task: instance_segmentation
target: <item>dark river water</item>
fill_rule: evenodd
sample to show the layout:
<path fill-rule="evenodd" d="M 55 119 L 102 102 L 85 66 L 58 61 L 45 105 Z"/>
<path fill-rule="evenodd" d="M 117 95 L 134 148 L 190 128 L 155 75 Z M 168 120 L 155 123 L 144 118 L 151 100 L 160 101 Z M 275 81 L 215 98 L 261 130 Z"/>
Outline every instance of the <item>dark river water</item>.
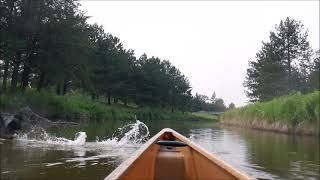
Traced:
<path fill-rule="evenodd" d="M 125 126 L 128 122 L 121 121 L 112 123 L 87 127 L 58 128 L 46 131 L 36 128 L 25 134 L 20 134 L 15 140 L 0 140 L 1 179 L 102 179 L 133 153 L 144 142 L 163 128 L 168 127 L 174 129 L 192 140 L 232 166 L 247 174 L 260 179 L 320 179 L 319 164 L 319 138 L 294 136 L 290 135 L 244 129 L 240 128 L 223 127 L 217 123 L 205 122 L 158 121 L 134 122 Z M 74 138 L 69 134 L 78 131 L 83 131 Z"/>

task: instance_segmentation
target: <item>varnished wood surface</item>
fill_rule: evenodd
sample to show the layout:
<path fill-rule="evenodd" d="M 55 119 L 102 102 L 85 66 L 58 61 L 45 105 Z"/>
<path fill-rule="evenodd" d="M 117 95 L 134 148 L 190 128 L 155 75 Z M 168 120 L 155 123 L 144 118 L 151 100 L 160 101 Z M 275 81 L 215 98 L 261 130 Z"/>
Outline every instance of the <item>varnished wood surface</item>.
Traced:
<path fill-rule="evenodd" d="M 174 172 L 184 174 L 177 174 L 173 177 L 184 177 L 184 179 L 195 179 L 193 180 L 210 179 L 226 180 L 237 179 L 255 179 L 235 169 L 197 145 L 192 142 L 187 138 L 171 129 L 167 128 L 164 129 L 154 136 L 131 156 L 110 174 L 104 179 L 107 180 L 125 179 L 136 180 L 144 180 L 163 179 L 164 176 L 159 173 L 168 173 L 164 175 L 167 175 Z M 164 156 L 165 153 L 160 152 L 160 146 L 154 143 L 159 140 L 168 139 L 173 140 L 179 140 L 189 145 L 185 147 L 177 147 L 175 154 L 177 159 L 181 162 L 181 157 L 184 162 L 179 163 L 179 168 L 168 162 L 166 166 L 173 166 L 171 167 L 161 168 L 161 164 L 165 164 L 163 158 L 169 158 L 170 161 L 170 154 L 167 153 L 169 156 Z M 181 168 L 180 164 L 184 164 L 184 168 Z M 162 170 L 167 172 L 158 172 Z M 173 153 L 172 156 L 175 156 Z"/>

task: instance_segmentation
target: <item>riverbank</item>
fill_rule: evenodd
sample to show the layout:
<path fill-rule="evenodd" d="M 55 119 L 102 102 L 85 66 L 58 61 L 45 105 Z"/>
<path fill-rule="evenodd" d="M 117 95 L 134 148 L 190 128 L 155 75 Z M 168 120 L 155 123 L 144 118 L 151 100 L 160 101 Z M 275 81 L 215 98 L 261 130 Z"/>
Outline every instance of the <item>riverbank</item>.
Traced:
<path fill-rule="evenodd" d="M 88 96 L 78 93 L 70 93 L 63 96 L 56 95 L 48 92 L 39 92 L 29 89 L 24 92 L 10 93 L 4 93 L 0 95 L 0 112 L 14 112 L 19 109 L 28 106 L 36 113 L 51 120 L 59 120 L 88 123 L 89 122 L 102 122 L 110 120 L 131 120 L 136 118 L 146 120 L 199 120 L 197 119 L 206 120 L 216 120 L 214 119 L 201 116 L 187 112 L 178 112 L 180 111 L 173 112 L 169 109 L 154 108 L 148 107 L 126 106 L 119 104 L 108 105 L 102 98 L 99 100 L 93 100 Z"/>
<path fill-rule="evenodd" d="M 272 131 L 304 135 L 310 135 L 319 136 L 320 134 L 319 128 L 320 124 L 320 91 L 315 91 L 315 92 L 303 95 L 299 93 L 297 93 L 287 96 L 279 97 L 267 102 L 259 102 L 248 105 L 244 107 L 233 109 L 226 112 L 222 115 L 222 123 L 226 125 L 232 125 L 241 127 Z"/>

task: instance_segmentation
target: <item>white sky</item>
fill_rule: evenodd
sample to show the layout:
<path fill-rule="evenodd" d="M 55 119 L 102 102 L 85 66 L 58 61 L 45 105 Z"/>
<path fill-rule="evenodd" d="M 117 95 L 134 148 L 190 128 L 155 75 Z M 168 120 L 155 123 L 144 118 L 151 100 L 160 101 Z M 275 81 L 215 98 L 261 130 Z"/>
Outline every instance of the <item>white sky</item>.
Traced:
<path fill-rule="evenodd" d="M 97 23 L 104 26 L 105 31 L 119 37 L 127 49 L 134 49 L 137 57 L 146 52 L 149 57 L 154 56 L 168 60 L 188 77 L 193 88 L 193 95 L 197 92 L 209 96 L 215 91 L 217 96 L 224 99 L 226 104 L 233 102 L 238 106 L 246 105 L 248 99 L 245 94 L 243 84 L 248 66 L 248 60 L 255 60 L 255 55 L 260 49 L 263 41 L 268 41 L 269 32 L 274 30 L 275 25 L 288 16 L 301 21 L 309 31 L 309 40 L 314 50 L 319 48 L 319 1 L 235 1 L 155 1 L 81 1 L 82 8 L 90 16 L 89 23 Z"/>

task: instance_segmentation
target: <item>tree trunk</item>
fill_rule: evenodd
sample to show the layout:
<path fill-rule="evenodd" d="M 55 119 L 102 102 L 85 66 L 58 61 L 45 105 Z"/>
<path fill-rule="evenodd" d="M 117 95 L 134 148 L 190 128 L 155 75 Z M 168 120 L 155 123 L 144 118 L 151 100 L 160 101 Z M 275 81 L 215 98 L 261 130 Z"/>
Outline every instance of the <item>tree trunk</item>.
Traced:
<path fill-rule="evenodd" d="M 29 84 L 29 77 L 31 69 L 30 66 L 30 62 L 29 57 L 24 64 L 23 72 L 22 74 L 21 85 L 23 92 Z"/>
<path fill-rule="evenodd" d="M 111 105 L 111 93 L 109 89 L 107 92 L 107 94 L 108 104 Z"/>
<path fill-rule="evenodd" d="M 16 58 L 14 62 L 14 64 L 11 80 L 11 91 L 15 92 L 16 90 L 18 79 L 19 68 L 21 60 L 21 53 L 19 52 L 16 53 Z"/>
<path fill-rule="evenodd" d="M 289 57 L 288 62 L 288 92 L 289 94 L 292 89 L 292 85 L 291 74 L 291 61 Z"/>
<path fill-rule="evenodd" d="M 8 73 L 9 65 L 9 61 L 8 60 L 4 60 L 4 69 L 3 82 L 2 87 L 4 91 L 6 90 L 7 86 Z"/>
<path fill-rule="evenodd" d="M 91 99 L 94 100 L 95 100 L 96 96 L 96 94 L 95 93 L 91 93 Z"/>
<path fill-rule="evenodd" d="M 127 106 L 128 102 L 127 98 L 125 98 L 124 101 L 124 105 Z"/>
<path fill-rule="evenodd" d="M 39 80 L 37 87 L 37 91 L 40 92 L 43 87 L 44 83 L 45 75 L 45 73 L 41 71 L 40 73 Z"/>
<path fill-rule="evenodd" d="M 288 92 L 289 94 L 292 88 L 292 86 L 291 83 L 292 85 L 291 78 L 291 66 L 290 51 L 290 44 L 289 40 L 290 41 L 288 37 L 287 42 L 288 40 L 287 44 L 288 42 L 287 52 L 287 56 L 288 60 L 287 58 L 288 73 Z"/>
<path fill-rule="evenodd" d="M 57 83 L 56 88 L 56 93 L 57 95 L 61 95 L 61 87 L 60 83 Z"/>
<path fill-rule="evenodd" d="M 116 103 L 117 105 L 118 99 L 114 97 L 113 100 L 115 105 Z"/>
<path fill-rule="evenodd" d="M 67 92 L 67 83 L 68 82 L 64 81 L 63 86 L 62 95 L 65 95 Z"/>

